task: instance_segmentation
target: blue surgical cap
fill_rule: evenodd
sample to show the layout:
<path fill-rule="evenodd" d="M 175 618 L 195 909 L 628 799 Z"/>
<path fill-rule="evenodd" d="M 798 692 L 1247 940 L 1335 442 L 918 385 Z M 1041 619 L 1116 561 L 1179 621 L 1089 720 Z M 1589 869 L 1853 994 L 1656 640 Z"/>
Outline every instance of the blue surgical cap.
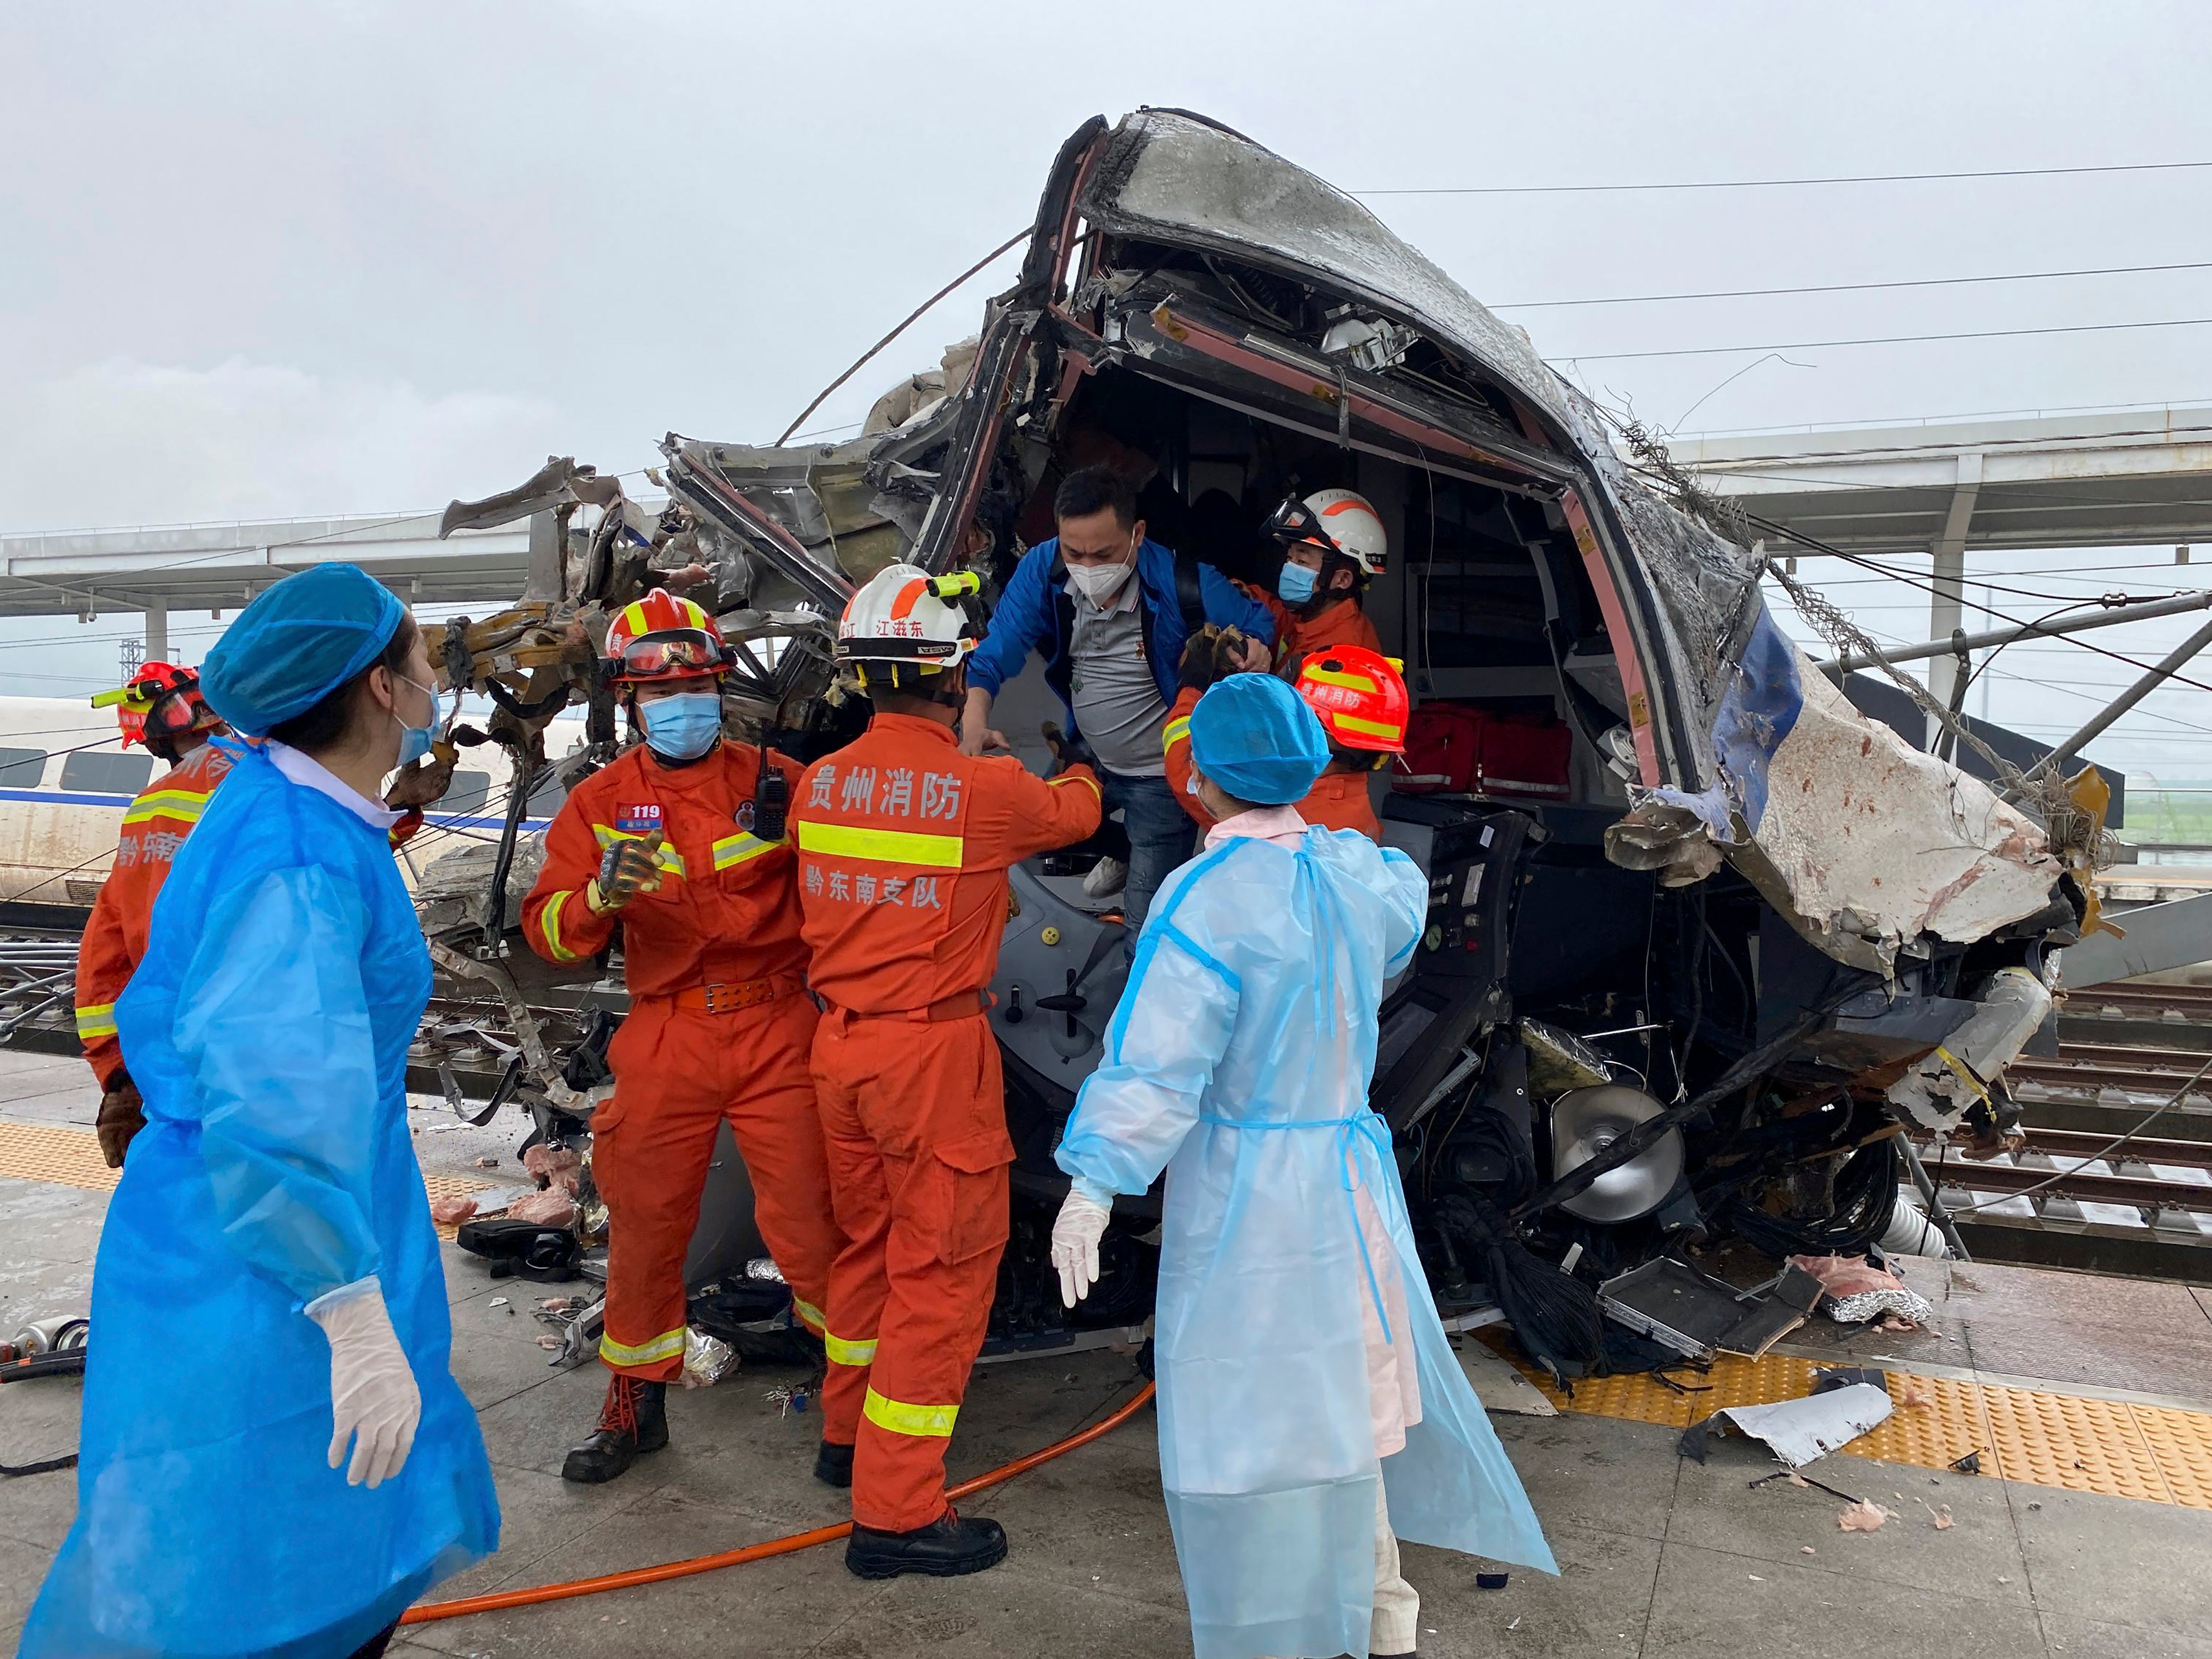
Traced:
<path fill-rule="evenodd" d="M 1190 718 L 1189 732 L 1193 761 L 1197 769 L 1228 794 L 1256 805 L 1289 805 L 1304 799 L 1328 763 L 1330 757 L 1325 732 L 1316 715 L 1289 684 L 1266 673 L 1245 672 L 1219 680 L 1200 698 Z"/>
<path fill-rule="evenodd" d="M 235 731 L 257 738 L 309 709 L 373 663 L 395 634 L 406 611 L 399 599 L 360 568 L 348 563 L 327 563 L 289 575 L 265 590 L 243 610 L 208 655 L 200 671 L 201 690 L 208 702 Z"/>

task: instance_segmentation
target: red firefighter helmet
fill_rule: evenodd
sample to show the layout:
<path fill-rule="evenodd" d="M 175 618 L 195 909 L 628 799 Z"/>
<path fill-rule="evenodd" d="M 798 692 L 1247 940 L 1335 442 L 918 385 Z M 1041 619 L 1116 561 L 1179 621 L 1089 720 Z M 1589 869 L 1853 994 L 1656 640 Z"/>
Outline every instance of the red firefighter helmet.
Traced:
<path fill-rule="evenodd" d="M 604 662 L 611 682 L 618 684 L 720 677 L 732 666 L 735 657 L 725 642 L 712 616 L 696 602 L 656 588 L 622 609 L 609 625 Z"/>
<path fill-rule="evenodd" d="M 192 732 L 221 730 L 225 724 L 202 696 L 198 670 L 161 662 L 147 662 L 121 688 L 95 695 L 93 707 L 116 707 L 123 745 L 148 744 L 149 738 L 173 739 Z"/>
<path fill-rule="evenodd" d="M 1365 647 L 1349 645 L 1324 648 L 1309 654 L 1302 662 L 1295 686 L 1300 696 L 1312 708 L 1333 743 L 1347 749 L 1396 754 L 1404 752 L 1411 699 L 1396 661 Z"/>

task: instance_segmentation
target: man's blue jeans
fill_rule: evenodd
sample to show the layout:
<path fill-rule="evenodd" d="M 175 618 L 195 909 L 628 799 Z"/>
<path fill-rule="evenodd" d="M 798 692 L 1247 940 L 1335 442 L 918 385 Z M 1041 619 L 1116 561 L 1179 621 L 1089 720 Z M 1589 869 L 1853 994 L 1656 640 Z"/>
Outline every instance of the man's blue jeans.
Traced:
<path fill-rule="evenodd" d="M 1120 811 L 1130 848 L 1127 882 L 1122 896 L 1128 947 L 1133 950 L 1154 895 L 1168 874 L 1188 859 L 1193 851 L 1196 824 L 1176 802 L 1166 778 L 1117 774 L 1099 766 L 1104 812 Z"/>

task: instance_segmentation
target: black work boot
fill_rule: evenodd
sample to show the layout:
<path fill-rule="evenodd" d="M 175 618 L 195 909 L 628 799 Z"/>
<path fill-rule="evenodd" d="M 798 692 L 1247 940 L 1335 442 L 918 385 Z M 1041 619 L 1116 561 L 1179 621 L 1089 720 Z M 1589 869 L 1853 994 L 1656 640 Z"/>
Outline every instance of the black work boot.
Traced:
<path fill-rule="evenodd" d="M 665 1448 L 669 1440 L 665 1408 L 666 1383 L 641 1381 L 621 1372 L 612 1376 L 597 1428 L 584 1442 L 570 1449 L 563 1464 L 562 1479 L 572 1482 L 594 1484 L 612 1480 L 628 1471 L 639 1455 Z"/>
<path fill-rule="evenodd" d="M 814 1469 L 815 1479 L 836 1488 L 849 1488 L 853 1483 L 855 1446 L 852 1444 L 840 1444 L 824 1440 L 820 1445 Z"/>
<path fill-rule="evenodd" d="M 1007 1552 L 1006 1536 L 1000 1524 L 987 1518 L 963 1518 L 949 1507 L 942 1517 L 925 1527 L 902 1534 L 853 1526 L 845 1560 L 849 1571 L 865 1579 L 886 1579 L 909 1572 L 949 1577 L 985 1571 L 1003 1560 Z"/>

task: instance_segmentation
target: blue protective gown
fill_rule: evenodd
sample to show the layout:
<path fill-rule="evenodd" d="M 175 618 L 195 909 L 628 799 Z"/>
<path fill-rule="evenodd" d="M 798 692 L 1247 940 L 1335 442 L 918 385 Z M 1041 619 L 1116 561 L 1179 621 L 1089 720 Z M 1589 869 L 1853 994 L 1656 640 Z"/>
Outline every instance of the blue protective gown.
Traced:
<path fill-rule="evenodd" d="M 1155 1341 L 1163 1481 L 1200 1659 L 1365 1654 L 1370 1628 L 1377 1476 L 1398 1537 L 1554 1572 L 1557 1569 L 1521 1485 L 1448 1343 L 1417 1257 L 1386 1126 L 1366 1108 L 1382 982 L 1409 960 L 1424 923 L 1427 884 L 1413 861 L 1355 833 L 1310 829 L 1295 848 L 1249 837 L 1228 841 L 1176 873 L 1156 897 L 1108 1036 L 1106 1061 L 1085 1084 L 1056 1158 L 1066 1172 L 1104 1191 L 1136 1195 L 1167 1170 Z M 1402 1451 L 1378 1462 L 1370 1408 L 1361 1298 L 1377 1295 L 1350 1191 L 1354 1176 L 1375 1200 L 1395 1251 L 1409 1315 L 1388 1339 L 1413 1344 L 1422 1406 Z"/>
<path fill-rule="evenodd" d="M 110 1205 L 95 1267 L 82 1428 L 78 1516 L 42 1587 L 18 1650 L 24 1659 L 138 1659 L 156 1655 L 259 1655 L 341 1659 L 394 1620 L 426 1586 L 497 1547 L 499 1519 L 492 1479 L 473 1411 L 451 1376 L 446 1279 L 406 1119 L 404 1061 L 432 985 L 426 947 L 384 834 L 325 796 L 289 782 L 258 750 L 246 750 L 178 857 L 154 910 L 149 951 L 117 1007 L 121 1041 L 147 1115 Z M 374 1274 L 422 1394 L 421 1425 L 402 1471 L 372 1492 L 326 1466 L 332 1427 L 329 1346 L 305 1304 Z"/>

